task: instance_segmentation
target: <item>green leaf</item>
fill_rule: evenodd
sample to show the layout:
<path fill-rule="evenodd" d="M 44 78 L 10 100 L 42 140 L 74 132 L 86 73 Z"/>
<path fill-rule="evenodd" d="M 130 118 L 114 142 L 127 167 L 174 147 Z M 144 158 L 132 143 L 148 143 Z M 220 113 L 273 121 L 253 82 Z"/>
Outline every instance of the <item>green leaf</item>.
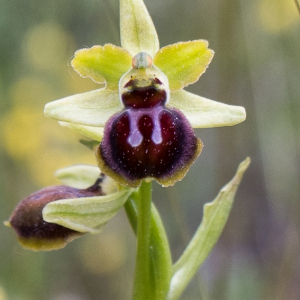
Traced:
<path fill-rule="evenodd" d="M 156 66 L 168 77 L 170 90 L 173 92 L 182 89 L 186 86 L 196 82 L 199 78 L 206 70 L 213 57 L 214 53 L 211 49 L 208 49 L 208 42 L 204 40 L 194 40 L 196 41 L 181 42 L 161 48 L 156 54 L 153 61 L 154 65 Z"/>
<path fill-rule="evenodd" d="M 47 204 L 43 210 L 43 218 L 46 222 L 55 223 L 63 226 L 83 233 L 85 232 L 96 233 L 100 232 L 102 227 L 113 217 L 124 204 L 134 189 L 124 189 L 122 190 L 105 196 L 101 196 L 72 199 L 66 199 L 60 200 Z"/>
<path fill-rule="evenodd" d="M 45 116 L 60 121 L 88 126 L 103 127 L 108 119 L 114 114 L 123 109 L 123 107 L 119 99 L 119 93 L 117 92 L 107 91 L 103 89 L 99 89 L 90 92 L 74 95 L 58 100 L 46 104 L 44 111 Z"/>
<path fill-rule="evenodd" d="M 73 187 L 79 189 L 85 189 L 93 185 L 99 176 L 101 172 L 97 166 L 89 165 L 75 165 L 57 170 L 54 176 L 61 181 L 65 185 Z M 101 189 L 104 194 L 109 194 L 117 192 L 117 186 L 115 182 L 111 178 L 107 176 L 101 175 L 103 179 L 101 183 Z"/>
<path fill-rule="evenodd" d="M 246 118 L 246 113 L 244 108 L 240 106 L 229 105 L 219 102 L 207 99 L 186 91 L 182 90 L 177 92 L 171 93 L 170 102 L 169 100 L 168 106 L 178 108 L 183 112 L 193 128 L 206 128 L 226 126 L 231 126 L 243 122 Z"/>
<path fill-rule="evenodd" d="M 60 125 L 64 127 L 66 127 L 80 134 L 93 140 L 100 141 L 101 141 L 103 137 L 103 133 L 104 129 L 103 127 L 96 127 L 81 125 L 71 123 L 63 122 L 59 122 Z"/>
<path fill-rule="evenodd" d="M 210 252 L 217 241 L 226 223 L 231 209 L 235 194 L 244 174 L 250 163 L 250 159 L 248 158 L 240 164 L 236 174 L 230 182 L 222 188 L 217 197 L 210 203 L 205 204 L 202 222 L 183 254 L 173 267 L 173 274 L 167 299 L 170 300 L 174 300 L 179 299 L 179 297 Z"/>
<path fill-rule="evenodd" d="M 146 52 L 153 58 L 155 54 L 159 49 L 159 43 L 157 34 L 151 18 L 143 1 L 141 0 L 120 0 L 120 19 L 121 41 L 122 47 L 128 51 L 133 56 L 141 52 Z"/>
<path fill-rule="evenodd" d="M 153 296 L 155 300 L 165 300 L 169 287 L 171 276 L 171 268 L 172 264 L 170 250 L 167 236 L 160 216 L 154 204 L 152 202 L 151 209 L 151 218 L 150 241 L 150 255 L 151 259 L 150 268 L 154 284 L 153 289 Z M 125 205 L 125 209 L 129 220 L 133 230 L 136 234 L 137 227 L 138 213 L 138 205 L 137 200 L 131 195 Z"/>
<path fill-rule="evenodd" d="M 106 90 L 118 90 L 118 83 L 122 75 L 128 71 L 131 67 L 132 58 L 130 54 L 125 50 L 120 47 L 111 44 L 107 44 L 103 46 L 95 46 L 91 48 L 81 49 L 75 52 L 75 56 L 71 63 L 72 66 L 77 73 L 83 77 L 88 77 L 97 83 L 106 83 Z"/>

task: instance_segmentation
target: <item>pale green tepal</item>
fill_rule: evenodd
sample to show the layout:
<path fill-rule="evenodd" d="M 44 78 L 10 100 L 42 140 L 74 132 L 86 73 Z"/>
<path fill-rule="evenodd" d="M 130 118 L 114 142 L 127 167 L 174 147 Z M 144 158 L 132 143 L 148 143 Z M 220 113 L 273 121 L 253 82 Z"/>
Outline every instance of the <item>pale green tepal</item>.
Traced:
<path fill-rule="evenodd" d="M 82 233 L 99 233 L 104 225 L 120 210 L 130 195 L 135 190 L 131 189 L 119 189 L 115 182 L 108 177 L 105 178 L 101 185 L 102 191 L 105 195 L 101 196 L 70 199 L 63 199 L 47 204 L 43 210 L 43 217 L 45 221 L 58 224 Z M 99 168 L 95 166 L 85 165 L 75 165 L 57 171 L 55 175 L 63 184 L 76 188 L 86 188 L 90 186 L 95 182 L 99 175 Z"/>

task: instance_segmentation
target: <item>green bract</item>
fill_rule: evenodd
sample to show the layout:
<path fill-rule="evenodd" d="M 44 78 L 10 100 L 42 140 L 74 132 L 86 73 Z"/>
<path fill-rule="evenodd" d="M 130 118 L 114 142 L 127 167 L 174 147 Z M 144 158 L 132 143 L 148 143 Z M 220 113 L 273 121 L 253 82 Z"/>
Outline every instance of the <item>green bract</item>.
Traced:
<path fill-rule="evenodd" d="M 101 187 L 102 191 L 105 195 L 101 196 L 71 199 L 63 199 L 47 204 L 43 210 L 43 217 L 45 221 L 58 224 L 73 230 L 84 233 L 85 232 L 98 233 L 102 228 L 118 211 L 122 207 L 134 189 L 123 188 L 119 189 L 115 182 L 108 177 L 104 177 Z M 86 188 L 95 182 L 95 181 L 99 175 L 99 168 L 95 166 L 85 165 L 77 165 L 58 170 L 55 174 L 57 178 L 61 180 L 63 184 L 76 188 Z"/>
<path fill-rule="evenodd" d="M 73 230 L 84 233 L 85 232 L 98 233 L 107 222 L 117 213 L 120 208 L 122 208 L 132 191 L 130 190 L 123 190 L 104 196 L 99 196 L 83 198 L 57 200 L 53 206 L 52 203 L 47 204 L 43 211 L 43 219 L 48 222 L 55 223 Z"/>
<path fill-rule="evenodd" d="M 189 244 L 180 258 L 173 266 L 172 271 L 172 277 L 169 291 L 167 299 L 170 300 L 177 300 L 201 265 L 207 257 L 218 239 L 225 225 L 230 213 L 235 194 L 242 179 L 242 178 L 250 163 L 250 158 L 246 158 L 239 166 L 237 171 L 232 180 L 223 187 L 215 199 L 211 202 L 204 205 L 203 219 L 201 223 Z"/>

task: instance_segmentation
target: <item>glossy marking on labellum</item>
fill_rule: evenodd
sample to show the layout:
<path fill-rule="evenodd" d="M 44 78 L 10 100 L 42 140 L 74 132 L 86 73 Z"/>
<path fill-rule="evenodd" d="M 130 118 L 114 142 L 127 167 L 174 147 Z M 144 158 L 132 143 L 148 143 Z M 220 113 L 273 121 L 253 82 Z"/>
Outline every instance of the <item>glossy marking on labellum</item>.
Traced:
<path fill-rule="evenodd" d="M 151 57 L 145 53 L 140 53 L 133 60 L 133 69 L 120 80 L 120 95 L 124 110 L 112 116 L 106 124 L 103 139 L 97 150 L 97 158 L 102 171 L 120 183 L 134 187 L 139 185 L 143 179 L 155 179 L 163 185 L 172 185 L 177 181 L 183 178 L 189 168 L 201 151 L 202 143 L 194 134 L 193 130 L 184 115 L 177 109 L 165 107 L 168 100 L 168 83 L 166 77 L 156 68 L 152 64 Z"/>

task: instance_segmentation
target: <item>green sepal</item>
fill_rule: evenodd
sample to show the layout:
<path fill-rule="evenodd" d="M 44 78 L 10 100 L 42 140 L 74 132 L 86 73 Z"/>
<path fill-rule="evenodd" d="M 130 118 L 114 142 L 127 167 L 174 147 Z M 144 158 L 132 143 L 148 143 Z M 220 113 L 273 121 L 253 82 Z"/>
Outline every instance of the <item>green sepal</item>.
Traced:
<path fill-rule="evenodd" d="M 151 18 L 143 1 L 141 0 L 120 0 L 120 21 L 121 43 L 122 47 L 125 49 L 133 56 L 141 52 L 146 52 L 153 58 L 155 54 L 159 49 L 159 43 L 157 33 Z"/>
<path fill-rule="evenodd" d="M 99 89 L 90 92 L 73 95 L 46 104 L 44 110 L 45 116 L 59 121 L 83 125 L 99 127 L 104 127 L 105 123 L 111 116 L 124 108 L 119 99 L 119 95 L 118 91 L 107 91 L 103 89 Z"/>
<path fill-rule="evenodd" d="M 62 184 L 79 189 L 85 189 L 93 185 L 99 176 L 101 172 L 97 166 L 89 165 L 75 165 L 59 169 L 55 172 L 54 176 L 62 182 Z M 117 192 L 118 186 L 110 177 L 101 175 L 102 179 L 101 186 L 101 191 L 106 195 Z"/>
<path fill-rule="evenodd" d="M 171 93 L 170 102 L 169 100 L 168 106 L 177 108 L 181 110 L 184 114 L 190 123 L 193 128 L 206 128 L 226 126 L 232 126 L 239 123 L 244 121 L 246 118 L 246 113 L 244 107 L 239 106 L 229 105 L 219 102 L 211 100 L 205 98 L 183 90 L 177 92 Z"/>
<path fill-rule="evenodd" d="M 96 181 L 100 174 L 100 170 L 97 166 L 89 165 L 75 165 L 71 166 L 59 169 L 55 172 L 54 176 L 61 181 L 62 184 L 79 189 L 85 189 L 93 185 L 95 181 Z"/>
<path fill-rule="evenodd" d="M 195 83 L 207 68 L 213 57 L 214 53 L 211 49 L 208 49 L 208 42 L 205 40 L 194 40 L 196 41 L 181 42 L 161 48 L 156 54 L 153 61 L 154 65 L 156 66 L 168 77 L 170 90 L 172 92 L 177 91 L 191 84 Z"/>
<path fill-rule="evenodd" d="M 231 209 L 235 194 L 244 174 L 250 163 L 250 159 L 248 158 L 239 165 L 236 174 L 230 182 L 222 188 L 217 197 L 210 203 L 204 204 L 204 212 L 202 221 L 194 236 L 184 252 L 177 262 L 173 265 L 173 274 L 168 295 L 167 300 L 174 300 L 179 299 L 179 297 L 210 252 L 217 241 L 227 221 Z"/>
<path fill-rule="evenodd" d="M 107 91 L 103 89 L 99 89 L 94 91 L 78 94 L 48 103 L 45 107 L 44 113 L 46 117 L 52 118 L 61 121 L 71 123 L 68 127 L 91 137 L 96 134 L 100 140 L 100 128 L 98 133 L 92 132 L 87 128 L 76 127 L 74 124 L 99 127 L 104 127 L 107 120 L 114 114 L 120 111 L 124 108 L 120 101 L 118 92 Z M 246 118 L 246 113 L 244 108 L 240 106 L 229 105 L 219 102 L 207 99 L 189 92 L 183 90 L 171 93 L 170 99 L 168 106 L 180 109 L 185 115 L 193 128 L 205 128 L 227 126 L 231 126 L 243 122 Z"/>
<path fill-rule="evenodd" d="M 130 54 L 125 50 L 120 47 L 111 44 L 107 44 L 103 46 L 94 46 L 91 48 L 81 49 L 76 52 L 71 64 L 74 69 L 77 73 L 83 77 L 87 77 L 91 78 L 95 82 L 100 84 L 102 83 L 106 83 L 106 90 L 118 90 L 118 83 L 122 75 L 128 71 L 131 67 L 132 58 Z"/>
<path fill-rule="evenodd" d="M 124 189 L 108 195 L 102 196 L 91 197 L 71 199 L 63 199 L 47 204 L 43 210 L 43 218 L 46 222 L 55 223 L 76 231 L 84 233 L 85 232 L 96 233 L 100 232 L 102 228 L 122 207 L 130 195 L 133 191 L 133 189 Z"/>
<path fill-rule="evenodd" d="M 60 125 L 80 134 L 93 140 L 99 141 L 100 142 L 101 141 L 103 137 L 103 133 L 104 129 L 103 127 L 95 127 L 82 125 L 64 122 L 59 122 Z"/>

